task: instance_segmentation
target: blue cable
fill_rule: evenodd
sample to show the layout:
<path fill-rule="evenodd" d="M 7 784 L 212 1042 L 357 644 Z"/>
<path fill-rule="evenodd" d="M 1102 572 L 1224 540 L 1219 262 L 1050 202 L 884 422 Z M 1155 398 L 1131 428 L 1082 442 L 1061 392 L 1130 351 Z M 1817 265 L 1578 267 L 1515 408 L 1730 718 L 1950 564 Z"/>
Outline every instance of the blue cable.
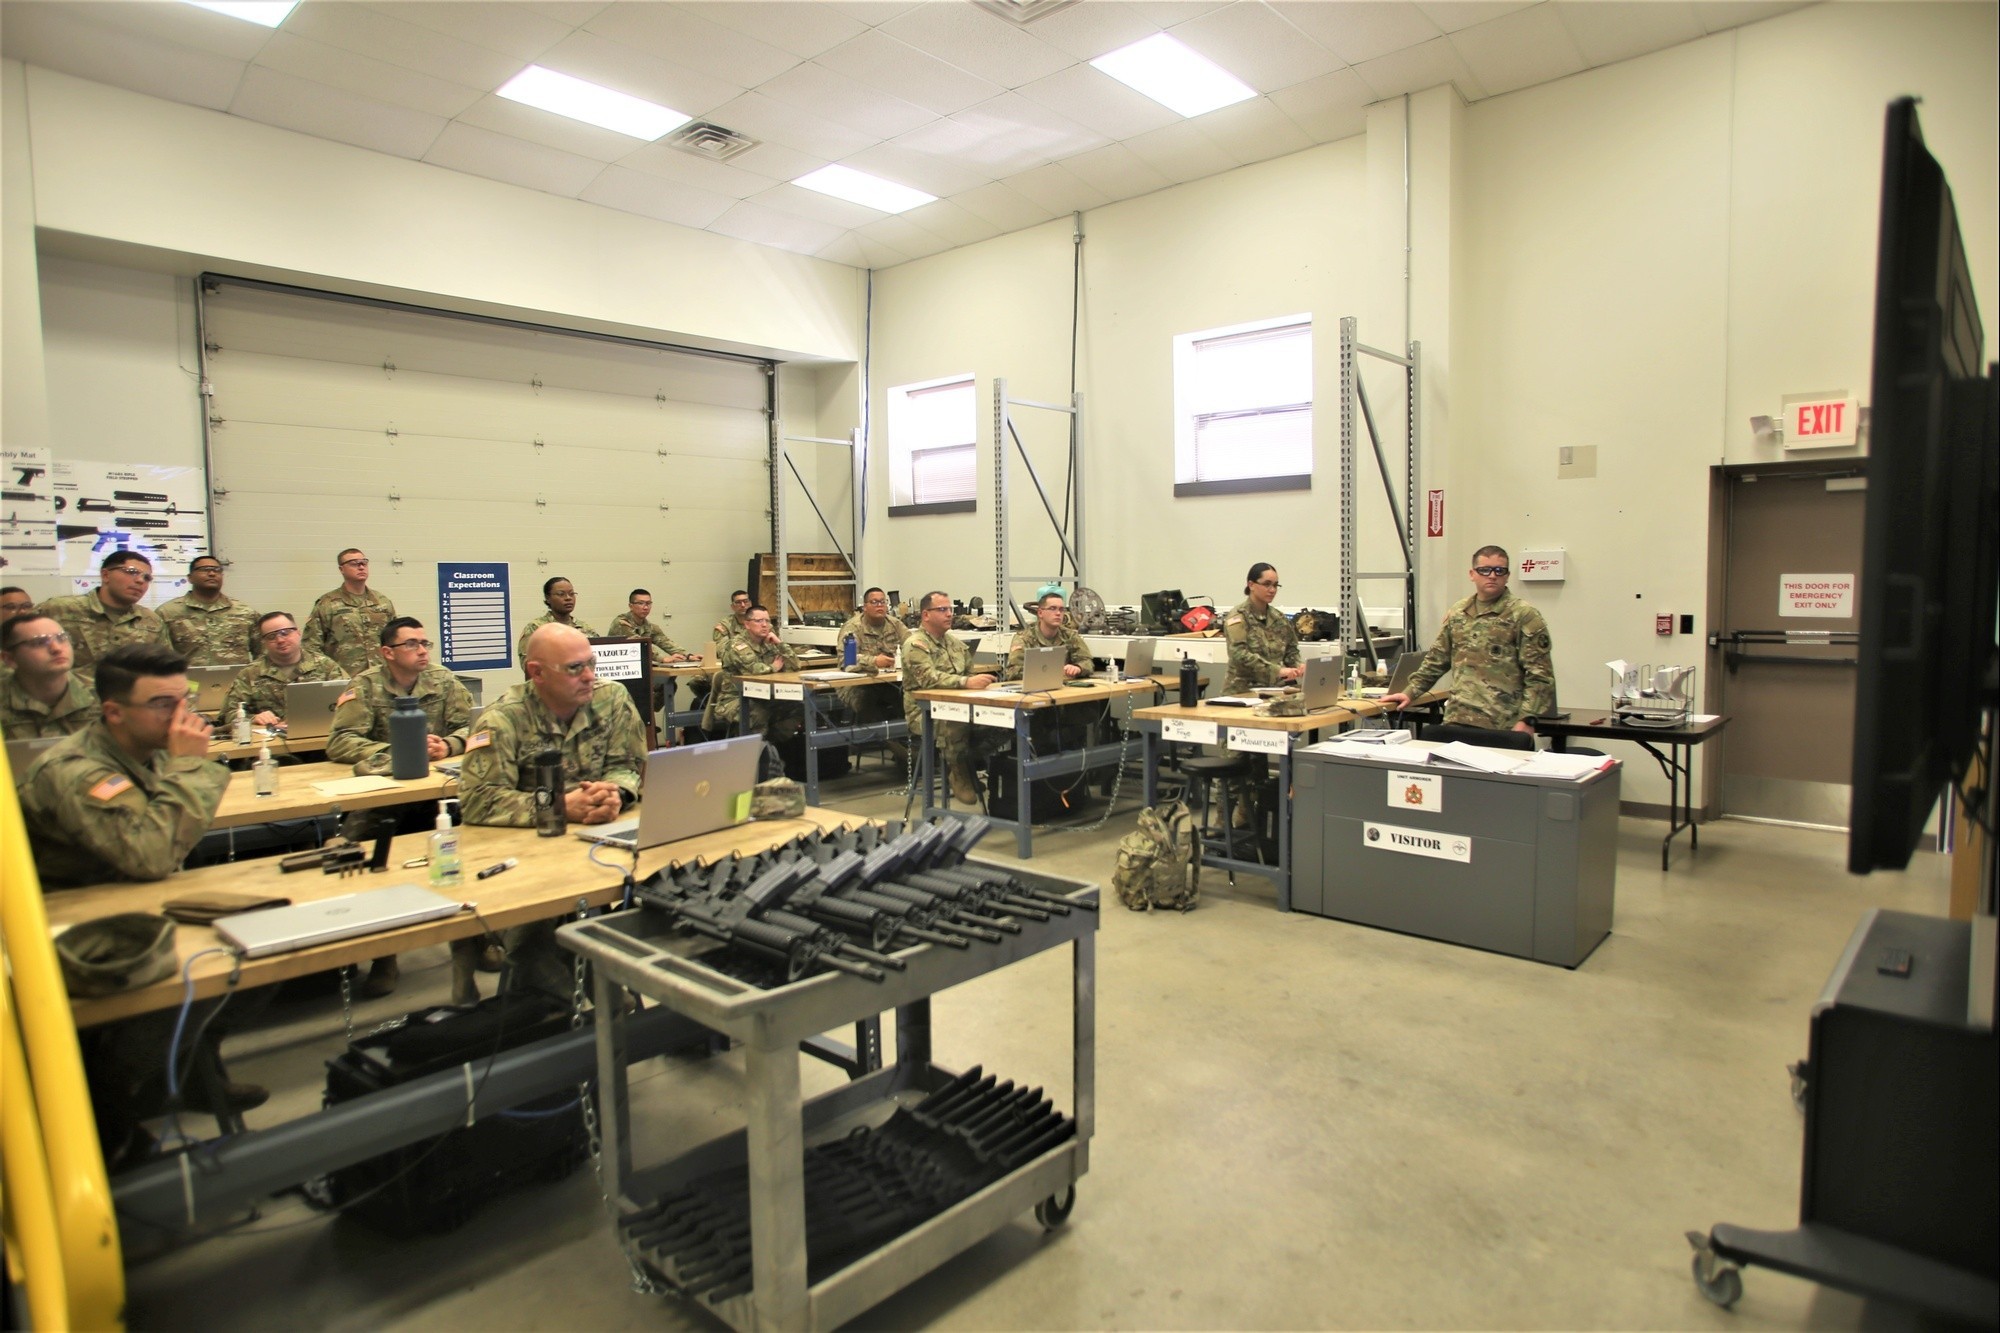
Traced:
<path fill-rule="evenodd" d="M 166 1076 L 169 1099 L 177 1103 L 179 1095 L 179 1081 L 177 1072 L 178 1050 L 194 999 L 194 985 L 191 975 L 192 964 L 208 954 L 229 954 L 234 952 L 219 945 L 198 951 L 186 960 L 182 969 L 184 995 L 169 1043 Z"/>

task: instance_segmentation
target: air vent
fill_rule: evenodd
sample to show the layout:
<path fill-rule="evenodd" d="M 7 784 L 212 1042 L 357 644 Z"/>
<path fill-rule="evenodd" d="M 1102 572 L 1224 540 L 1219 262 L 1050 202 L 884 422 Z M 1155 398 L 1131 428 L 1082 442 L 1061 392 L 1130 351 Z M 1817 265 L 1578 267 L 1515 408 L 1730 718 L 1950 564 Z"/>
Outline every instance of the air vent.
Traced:
<path fill-rule="evenodd" d="M 727 161 L 759 145 L 759 141 L 721 126 L 705 122 L 693 121 L 665 136 L 661 141 L 676 149 L 712 161 Z"/>
<path fill-rule="evenodd" d="M 973 0 L 978 6 L 1018 26 L 1024 26 L 1075 4 L 1079 0 Z"/>

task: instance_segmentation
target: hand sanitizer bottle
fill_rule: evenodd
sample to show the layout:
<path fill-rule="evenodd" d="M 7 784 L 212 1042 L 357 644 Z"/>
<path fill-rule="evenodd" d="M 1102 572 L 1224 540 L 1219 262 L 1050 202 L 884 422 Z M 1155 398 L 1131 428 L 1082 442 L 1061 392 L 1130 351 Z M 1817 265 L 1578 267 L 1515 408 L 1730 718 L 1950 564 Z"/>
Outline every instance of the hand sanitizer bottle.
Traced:
<path fill-rule="evenodd" d="M 239 704 L 232 721 L 232 733 L 235 743 L 242 745 L 248 744 L 252 738 L 251 723 L 244 706 Z"/>
<path fill-rule="evenodd" d="M 273 796 L 277 795 L 279 778 L 278 767 L 272 755 L 267 741 L 261 748 L 260 755 L 254 766 L 253 782 L 255 794 L 259 797 Z"/>
<path fill-rule="evenodd" d="M 463 884 L 462 860 L 459 847 L 459 833 L 452 823 L 451 807 L 455 801 L 441 801 L 434 833 L 429 838 L 429 878 L 431 886 L 438 889 L 456 887 Z"/>

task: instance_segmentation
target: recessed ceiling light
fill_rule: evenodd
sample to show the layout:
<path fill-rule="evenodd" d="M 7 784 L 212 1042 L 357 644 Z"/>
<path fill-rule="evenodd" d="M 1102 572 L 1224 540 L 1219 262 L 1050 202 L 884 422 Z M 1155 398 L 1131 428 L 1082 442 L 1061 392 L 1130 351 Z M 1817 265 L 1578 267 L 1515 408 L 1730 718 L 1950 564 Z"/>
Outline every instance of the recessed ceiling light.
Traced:
<path fill-rule="evenodd" d="M 897 213 L 934 201 L 936 196 L 834 163 L 797 178 L 792 183 L 812 190 L 886 212 Z"/>
<path fill-rule="evenodd" d="M 689 115 L 537 65 L 530 65 L 496 91 L 501 97 L 647 141 L 655 140 L 692 119 Z"/>
<path fill-rule="evenodd" d="M 190 4 L 200 8 L 274 29 L 278 27 L 296 6 L 298 0 L 185 0 Z"/>
<path fill-rule="evenodd" d="M 1166 33 L 1159 33 L 1090 61 L 1094 67 L 1187 118 L 1255 97 L 1255 91 L 1233 75 Z"/>

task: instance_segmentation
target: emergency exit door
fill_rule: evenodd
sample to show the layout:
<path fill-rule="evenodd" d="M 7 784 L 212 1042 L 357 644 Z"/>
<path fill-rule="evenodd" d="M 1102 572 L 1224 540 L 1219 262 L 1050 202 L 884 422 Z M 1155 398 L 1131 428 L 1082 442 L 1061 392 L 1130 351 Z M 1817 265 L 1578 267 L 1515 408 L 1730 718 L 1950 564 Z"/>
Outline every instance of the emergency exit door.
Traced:
<path fill-rule="evenodd" d="M 1728 814 L 1844 828 L 1848 824 L 1865 495 L 1856 459 L 1833 462 L 1749 465 L 1722 470 L 1726 514 L 1724 602 L 1711 680 L 1719 683 L 1717 710 L 1732 716 L 1724 747 L 1721 810 Z"/>

